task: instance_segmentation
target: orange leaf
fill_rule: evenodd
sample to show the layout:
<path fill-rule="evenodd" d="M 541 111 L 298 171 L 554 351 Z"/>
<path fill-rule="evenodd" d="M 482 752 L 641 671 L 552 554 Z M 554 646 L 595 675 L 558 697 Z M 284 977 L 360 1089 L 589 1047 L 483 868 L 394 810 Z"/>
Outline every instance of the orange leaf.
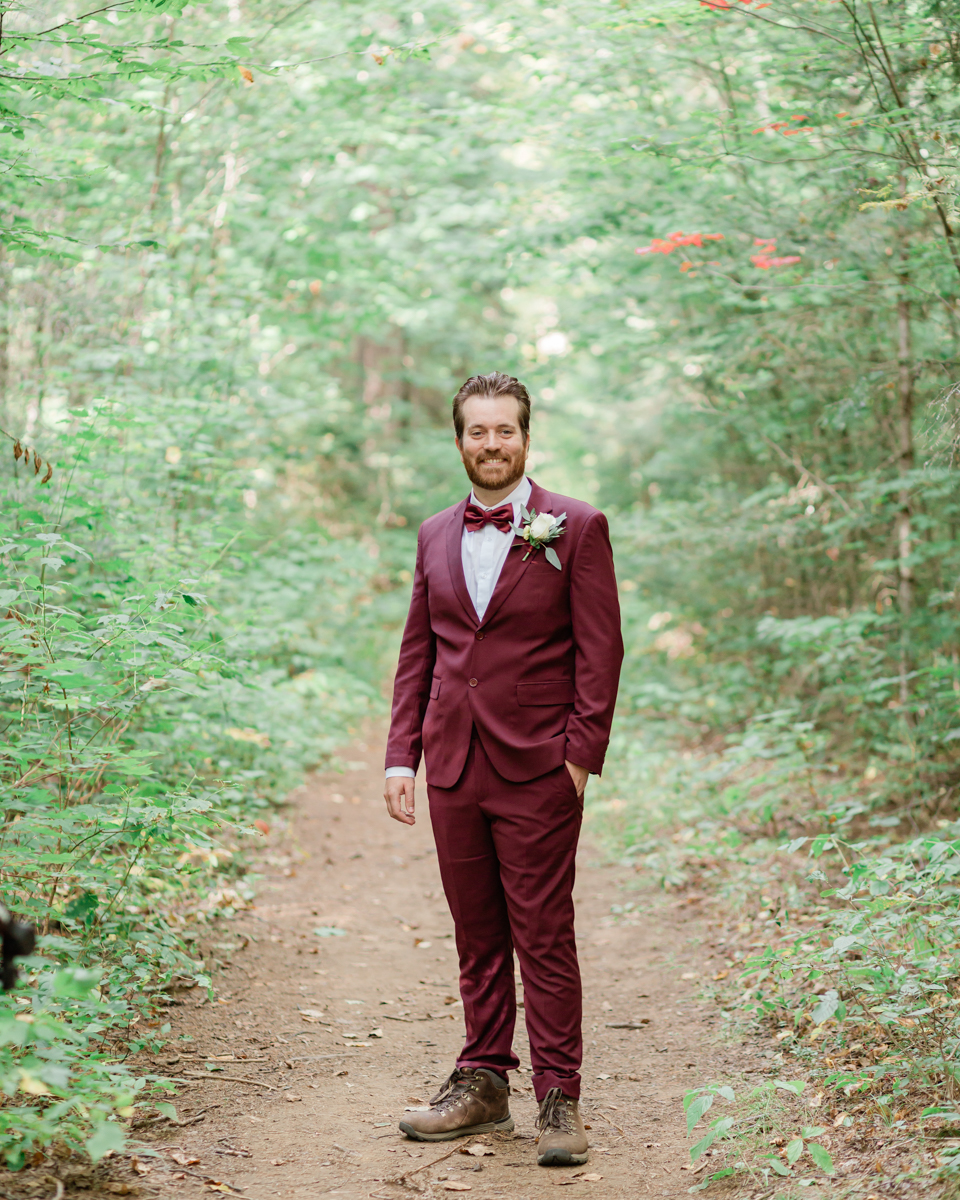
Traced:
<path fill-rule="evenodd" d="M 246 67 L 238 67 L 239 72 L 246 83 L 253 84 L 254 80 L 254 77 L 251 70 Z"/>

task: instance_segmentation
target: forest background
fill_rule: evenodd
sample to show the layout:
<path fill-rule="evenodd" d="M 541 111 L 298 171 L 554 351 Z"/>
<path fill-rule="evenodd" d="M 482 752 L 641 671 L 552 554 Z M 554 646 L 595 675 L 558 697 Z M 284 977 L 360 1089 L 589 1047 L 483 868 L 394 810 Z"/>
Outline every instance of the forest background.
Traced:
<path fill-rule="evenodd" d="M 124 1055 L 163 1041 L 162 998 L 183 981 L 212 985 L 199 945 L 253 895 L 243 855 L 287 790 L 377 712 L 405 610 L 417 523 L 463 494 L 447 405 L 465 376 L 496 369 L 520 375 L 534 395 L 532 474 L 546 486 L 590 500 L 611 515 L 628 653 L 609 770 L 589 801 L 596 836 L 666 888 L 722 894 L 738 906 L 724 1008 L 775 1037 L 816 1094 L 913 1136 L 956 1119 L 958 790 L 957 383 L 960 258 L 956 229 L 960 7 L 952 0 L 620 0 L 399 3 L 157 3 L 3 5 L 0 51 L 3 164 L 0 324 L 0 424 L 10 443 L 2 474 L 3 737 L 0 895 L 43 934 L 19 989 L 0 1000 L 0 1149 L 14 1170 L 56 1139 L 97 1158 L 123 1145 L 128 1120 L 165 1107 L 162 1082 L 127 1070 Z M 748 1169 L 791 1174 L 810 1131 Z M 718 1121 L 694 1149 L 741 1136 L 754 1117 Z M 719 1093 L 688 1097 L 691 1129 Z"/>

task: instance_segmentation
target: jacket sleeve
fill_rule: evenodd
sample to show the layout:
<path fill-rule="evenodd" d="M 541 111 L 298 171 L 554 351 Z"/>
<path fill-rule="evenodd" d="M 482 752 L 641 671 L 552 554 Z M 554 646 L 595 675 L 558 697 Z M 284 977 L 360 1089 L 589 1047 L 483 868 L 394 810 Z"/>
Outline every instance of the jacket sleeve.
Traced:
<path fill-rule="evenodd" d="M 436 655 L 436 641 L 430 622 L 427 584 L 423 567 L 422 533 L 418 539 L 417 556 L 410 606 L 402 640 L 394 687 L 391 723 L 385 758 L 385 767 L 409 767 L 416 772 L 422 755 L 422 725 L 428 701 Z"/>
<path fill-rule="evenodd" d="M 608 743 L 617 695 L 623 651 L 618 593 L 606 518 L 597 512 L 587 522 L 578 541 L 571 565 L 570 599 L 575 657 L 575 688 L 574 707 L 567 724 L 566 758 L 596 774 L 601 772 Z"/>

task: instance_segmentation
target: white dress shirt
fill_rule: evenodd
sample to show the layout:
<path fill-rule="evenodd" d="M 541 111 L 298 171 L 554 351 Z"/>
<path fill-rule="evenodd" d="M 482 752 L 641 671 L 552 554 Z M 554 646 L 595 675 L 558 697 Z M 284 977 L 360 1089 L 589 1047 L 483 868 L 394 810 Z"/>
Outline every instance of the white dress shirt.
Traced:
<path fill-rule="evenodd" d="M 464 523 L 461 541 L 461 561 L 467 589 L 478 616 L 481 622 L 486 611 L 515 536 L 512 530 L 504 534 L 491 523 L 476 531 L 469 531 Z M 511 494 L 492 506 L 481 505 L 472 490 L 468 501 L 487 512 L 509 503 L 513 505 L 513 523 L 519 527 L 521 517 L 520 508 L 528 506 L 532 488 L 529 478 L 525 476 Z M 414 778 L 416 773 L 410 768 L 397 766 L 386 769 L 386 778 L 398 776 Z"/>

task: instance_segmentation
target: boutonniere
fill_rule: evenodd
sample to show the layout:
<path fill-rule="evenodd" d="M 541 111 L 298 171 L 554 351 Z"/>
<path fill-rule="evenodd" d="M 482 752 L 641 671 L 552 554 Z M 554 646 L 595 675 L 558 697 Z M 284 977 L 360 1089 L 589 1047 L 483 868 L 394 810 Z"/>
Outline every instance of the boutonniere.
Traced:
<path fill-rule="evenodd" d="M 547 513 L 537 514 L 536 510 L 527 510 L 522 504 L 520 508 L 522 519 L 521 528 L 514 526 L 514 532 L 530 546 L 522 561 L 538 550 L 543 549 L 547 561 L 558 570 L 563 569 L 559 557 L 549 544 L 565 533 L 564 524 L 566 512 L 557 517 Z"/>

